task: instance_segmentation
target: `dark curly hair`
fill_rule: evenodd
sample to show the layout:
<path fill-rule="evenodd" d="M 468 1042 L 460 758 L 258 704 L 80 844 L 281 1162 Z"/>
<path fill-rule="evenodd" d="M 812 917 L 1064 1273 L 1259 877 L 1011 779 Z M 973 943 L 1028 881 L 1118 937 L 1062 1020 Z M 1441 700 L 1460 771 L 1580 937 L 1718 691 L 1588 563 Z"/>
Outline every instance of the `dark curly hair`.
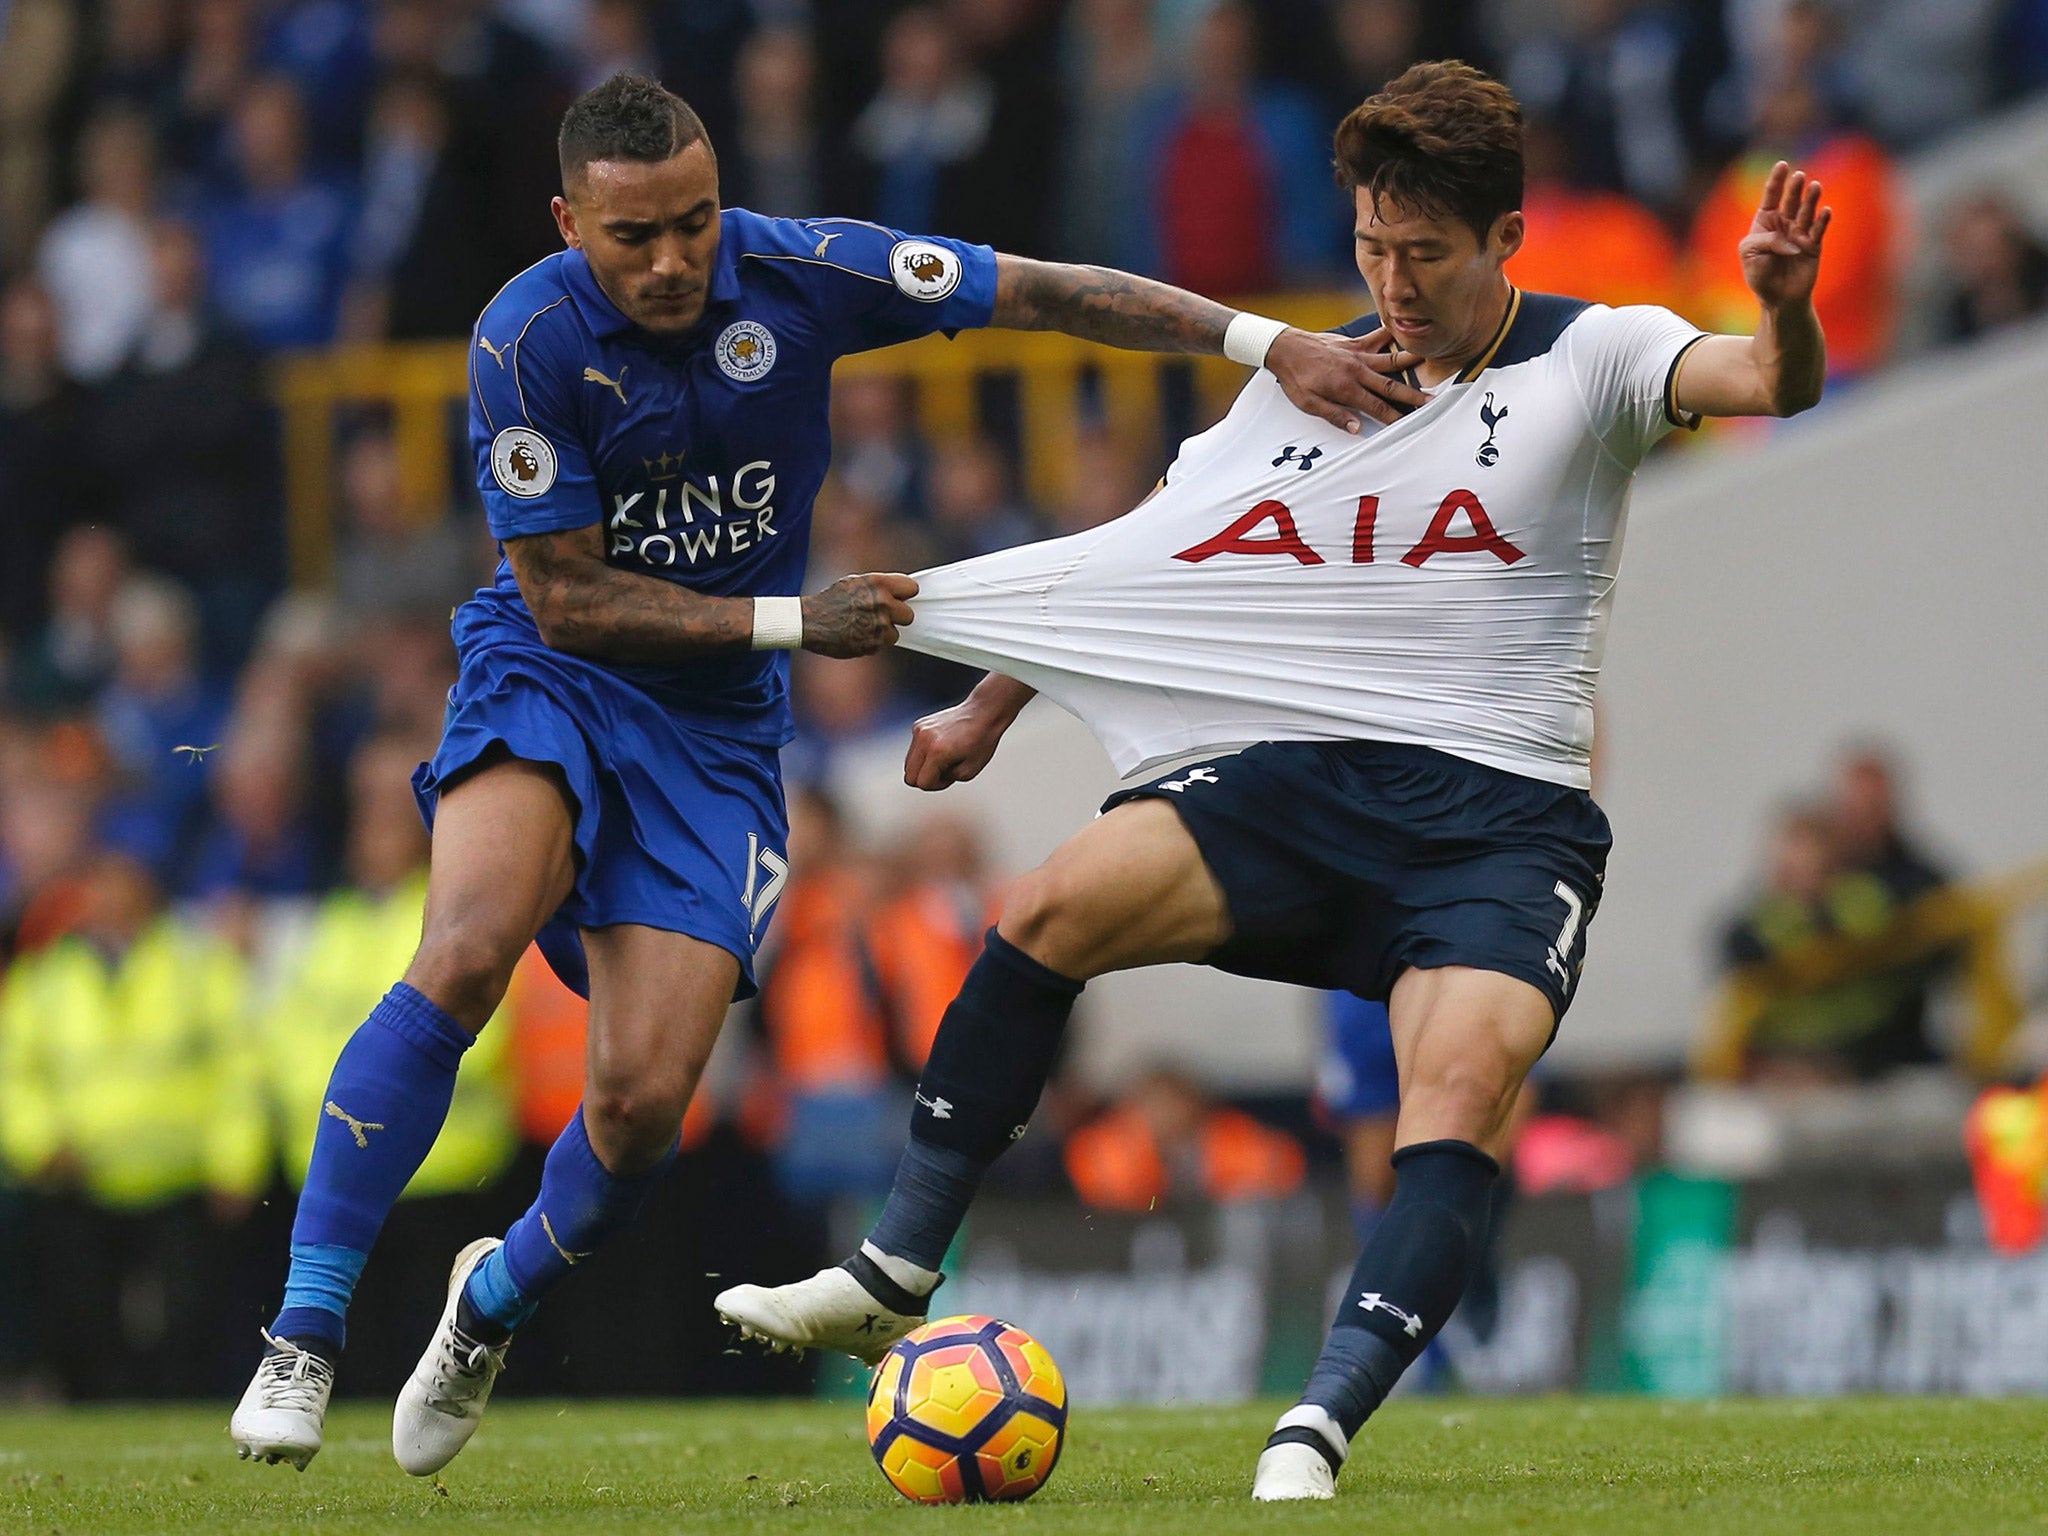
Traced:
<path fill-rule="evenodd" d="M 700 141 L 710 148 L 705 126 L 688 104 L 652 79 L 622 72 L 579 96 L 564 113 L 558 135 L 558 155 L 565 188 L 594 160 L 662 162 Z"/>
<path fill-rule="evenodd" d="M 1498 216 L 1521 207 L 1524 188 L 1522 111 L 1508 87 L 1462 61 L 1418 62 L 1354 110 L 1340 123 L 1334 139 L 1337 182 L 1348 192 L 1364 187 L 1376 209 L 1385 200 L 1431 217 L 1454 217 L 1468 224 L 1484 242 Z"/>

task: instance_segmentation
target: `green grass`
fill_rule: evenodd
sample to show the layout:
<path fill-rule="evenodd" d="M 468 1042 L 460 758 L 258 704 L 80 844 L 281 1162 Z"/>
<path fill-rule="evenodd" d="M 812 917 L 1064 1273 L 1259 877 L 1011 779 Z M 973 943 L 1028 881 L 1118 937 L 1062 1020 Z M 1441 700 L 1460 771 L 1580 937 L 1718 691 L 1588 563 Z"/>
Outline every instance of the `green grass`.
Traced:
<path fill-rule="evenodd" d="M 1972 1533 L 2048 1530 L 2048 1404 L 1925 1400 L 1667 1405 L 1615 1398 L 1491 1402 L 1443 1399 L 1392 1405 L 1364 1436 L 1333 1505 L 1259 1508 L 1246 1499 L 1250 1467 L 1276 1405 L 1224 1410 L 1080 1410 L 1061 1466 L 1046 1490 L 1026 1505 L 926 1510 L 902 1502 L 873 1468 L 852 1406 L 730 1403 L 500 1403 L 471 1449 L 437 1482 L 405 1478 L 388 1455 L 388 1412 L 373 1405 L 340 1406 L 330 1418 L 328 1447 L 307 1473 L 237 1463 L 224 1435 L 228 1404 L 157 1409 L 21 1410 L 0 1414 L 0 1532 L 104 1536 L 163 1531 L 242 1533 L 519 1532 L 914 1532 L 1093 1533 L 1270 1531 L 1616 1533 Z"/>

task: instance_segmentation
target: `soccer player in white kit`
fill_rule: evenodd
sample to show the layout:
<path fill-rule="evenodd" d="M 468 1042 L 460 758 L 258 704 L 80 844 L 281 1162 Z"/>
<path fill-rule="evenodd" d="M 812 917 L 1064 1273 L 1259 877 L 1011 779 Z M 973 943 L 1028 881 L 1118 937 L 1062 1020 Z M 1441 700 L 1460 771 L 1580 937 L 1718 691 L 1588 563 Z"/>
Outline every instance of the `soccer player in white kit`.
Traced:
<path fill-rule="evenodd" d="M 1350 114 L 1335 136 L 1339 180 L 1355 196 L 1357 259 L 1377 311 L 1346 330 L 1388 332 L 1430 399 L 1398 422 L 1351 435 L 1291 412 L 1269 375 L 1256 375 L 1221 424 L 1189 441 L 1149 502 L 1101 529 L 923 574 L 912 646 L 993 669 L 964 703 L 917 724 L 906 779 L 933 790 L 978 774 L 1034 689 L 1083 716 L 1125 773 L 1175 757 L 1181 765 L 1111 799 L 1102 815 L 1016 884 L 932 1047 L 889 1205 L 855 1257 L 802 1283 L 729 1289 L 716 1303 L 728 1319 L 781 1345 L 838 1347 L 870 1360 L 926 1315 L 942 1259 L 986 1167 L 1030 1120 L 1075 996 L 1094 975 L 1181 960 L 1387 1000 L 1401 1086 L 1394 1196 L 1369 1239 L 1300 1404 L 1283 1415 L 1258 1462 L 1255 1499 L 1329 1498 L 1353 1437 L 1455 1308 L 1483 1248 L 1499 1140 L 1522 1080 L 1553 1037 L 1576 982 L 1611 839 L 1588 792 L 1593 697 L 1632 475 L 1657 439 L 1704 416 L 1791 415 L 1819 401 L 1826 357 L 1811 298 L 1829 212 L 1805 174 L 1777 165 L 1740 256 L 1762 314 L 1754 336 L 1707 336 L 1669 311 L 1519 293 L 1502 271 L 1523 240 L 1520 111 L 1505 87 L 1463 64 L 1417 65 Z"/>

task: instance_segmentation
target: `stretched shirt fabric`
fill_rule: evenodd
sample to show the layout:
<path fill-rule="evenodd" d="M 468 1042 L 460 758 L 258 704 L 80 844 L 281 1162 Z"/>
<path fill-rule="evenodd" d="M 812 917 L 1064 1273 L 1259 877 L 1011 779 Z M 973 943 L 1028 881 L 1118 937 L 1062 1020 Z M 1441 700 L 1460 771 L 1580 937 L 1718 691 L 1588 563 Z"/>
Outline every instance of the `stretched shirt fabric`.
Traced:
<path fill-rule="evenodd" d="M 841 355 L 988 323 L 995 303 L 995 256 L 988 247 L 909 236 L 863 221 L 774 219 L 726 208 L 704 318 L 684 336 L 666 340 L 636 327 L 604 296 L 580 250 L 552 255 L 514 279 L 485 309 L 471 342 L 471 442 L 491 532 L 501 540 L 603 524 L 608 563 L 711 595 L 796 595 L 802 591 L 811 509 L 831 456 L 828 411 L 831 366 Z M 598 669 L 639 689 L 701 730 L 775 746 L 790 739 L 786 651 L 712 657 L 673 665 L 609 664 L 557 655 L 557 663 Z M 454 636 L 465 659 L 484 647 L 543 645 L 507 562 L 500 562 L 495 582 L 459 610 Z"/>
<path fill-rule="evenodd" d="M 1137 510 L 1096 529 L 918 573 L 916 620 L 901 642 L 914 650 L 1012 675 L 1085 720 L 1123 774 L 1179 755 L 1270 740 L 1376 740 L 1417 744 L 1544 781 L 1589 788 L 1594 695 L 1633 474 L 1650 447 L 1680 420 L 1671 392 L 1680 359 L 1703 333 L 1661 307 L 1615 308 L 1514 291 L 1501 329 L 1478 359 L 1392 427 L 1367 421 L 1356 437 L 1295 409 L 1268 372 L 1257 373 L 1220 424 L 1184 443 L 1160 490 Z M 1377 327 L 1370 315 L 1343 329 L 1357 336 Z"/>

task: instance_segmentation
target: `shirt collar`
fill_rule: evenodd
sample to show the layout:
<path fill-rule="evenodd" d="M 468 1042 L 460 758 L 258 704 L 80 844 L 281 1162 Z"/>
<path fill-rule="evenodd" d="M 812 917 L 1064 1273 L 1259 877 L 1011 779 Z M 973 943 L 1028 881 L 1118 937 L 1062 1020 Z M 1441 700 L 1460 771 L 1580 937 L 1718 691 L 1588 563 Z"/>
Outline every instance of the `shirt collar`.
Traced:
<path fill-rule="evenodd" d="M 604 294 L 581 250 L 572 249 L 564 254 L 564 280 L 570 294 L 590 331 L 600 339 L 610 339 L 637 329 L 633 322 Z M 730 303 L 741 295 L 741 283 L 737 258 L 729 233 L 721 235 L 707 301 L 707 316 L 711 305 Z"/>

